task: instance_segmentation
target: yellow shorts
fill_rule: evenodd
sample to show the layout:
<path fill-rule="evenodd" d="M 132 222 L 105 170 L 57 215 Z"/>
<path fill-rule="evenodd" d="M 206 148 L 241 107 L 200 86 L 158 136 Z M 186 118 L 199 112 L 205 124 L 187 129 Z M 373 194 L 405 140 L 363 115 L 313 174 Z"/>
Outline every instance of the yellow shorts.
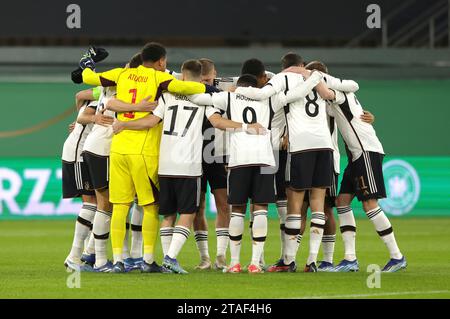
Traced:
<path fill-rule="evenodd" d="M 110 157 L 110 178 L 109 182 L 110 202 L 114 204 L 127 204 L 133 202 L 136 194 L 138 199 L 138 205 L 144 206 L 158 201 L 159 186 L 158 175 L 158 156 L 153 156 L 120 154 L 111 152 Z"/>

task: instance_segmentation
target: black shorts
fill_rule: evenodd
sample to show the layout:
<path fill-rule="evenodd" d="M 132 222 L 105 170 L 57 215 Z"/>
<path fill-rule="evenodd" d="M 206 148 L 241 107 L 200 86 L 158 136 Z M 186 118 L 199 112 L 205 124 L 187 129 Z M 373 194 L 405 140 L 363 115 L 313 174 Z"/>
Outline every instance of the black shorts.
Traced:
<path fill-rule="evenodd" d="M 203 162 L 202 166 L 203 174 L 201 184 L 201 188 L 202 192 L 206 192 L 207 187 L 207 183 L 209 183 L 211 190 L 220 189 L 227 189 L 227 175 L 224 164 L 214 162 L 210 163 Z"/>
<path fill-rule="evenodd" d="M 181 214 L 192 213 L 197 213 L 199 209 L 201 189 L 200 185 L 201 181 L 201 177 L 184 178 L 186 177 L 173 177 L 159 176 L 160 193 L 159 198 L 159 215 L 171 215 L 177 213 Z"/>
<path fill-rule="evenodd" d="M 243 205 L 247 203 L 250 198 L 253 204 L 267 204 L 275 202 L 275 192 L 276 194 L 275 185 L 274 174 L 262 174 L 260 170 L 264 167 L 258 166 L 247 166 L 245 167 L 231 168 L 228 173 L 228 203 L 232 205 Z"/>
<path fill-rule="evenodd" d="M 94 190 L 103 189 L 108 188 L 109 184 L 109 156 L 102 156 L 91 153 L 85 151 L 82 155 L 84 160 L 87 165 L 91 179 Z"/>
<path fill-rule="evenodd" d="M 62 161 L 62 186 L 63 198 L 72 198 L 79 197 L 83 195 L 96 195 L 92 187 L 88 169 L 85 162 L 70 162 Z"/>
<path fill-rule="evenodd" d="M 284 200 L 287 198 L 286 191 L 286 185 L 287 187 L 286 178 L 286 172 L 287 154 L 287 150 L 280 150 L 278 156 L 274 157 L 279 159 L 278 160 L 277 165 L 277 170 L 275 175 L 276 187 L 276 200 Z"/>
<path fill-rule="evenodd" d="M 288 184 L 291 189 L 298 190 L 308 190 L 312 188 L 330 188 L 332 183 L 333 167 L 333 158 L 331 150 L 320 150 L 316 151 L 310 151 L 298 153 L 291 153 L 287 171 L 289 184 Z"/>
<path fill-rule="evenodd" d="M 349 162 L 344 172 L 343 178 L 341 182 L 340 190 L 339 194 L 355 194 L 359 201 L 364 201 L 370 199 L 378 199 L 386 197 L 386 193 L 382 168 L 382 164 L 384 155 L 376 152 L 364 152 L 355 162 Z"/>

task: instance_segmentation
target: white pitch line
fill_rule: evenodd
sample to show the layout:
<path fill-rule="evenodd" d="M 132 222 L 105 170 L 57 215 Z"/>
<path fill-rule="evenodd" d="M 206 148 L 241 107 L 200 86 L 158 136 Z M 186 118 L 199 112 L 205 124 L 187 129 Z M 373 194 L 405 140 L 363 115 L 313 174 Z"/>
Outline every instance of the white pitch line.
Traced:
<path fill-rule="evenodd" d="M 393 292 L 366 294 L 359 294 L 337 295 L 332 295 L 316 296 L 312 296 L 296 298 L 289 298 L 292 299 L 327 299 L 350 298 L 361 298 L 366 297 L 389 296 L 398 296 L 405 295 L 428 294 L 437 294 L 450 293 L 450 291 L 448 290 L 438 290 L 436 291 L 420 291 L 412 292 L 414 291 L 402 292 Z"/>

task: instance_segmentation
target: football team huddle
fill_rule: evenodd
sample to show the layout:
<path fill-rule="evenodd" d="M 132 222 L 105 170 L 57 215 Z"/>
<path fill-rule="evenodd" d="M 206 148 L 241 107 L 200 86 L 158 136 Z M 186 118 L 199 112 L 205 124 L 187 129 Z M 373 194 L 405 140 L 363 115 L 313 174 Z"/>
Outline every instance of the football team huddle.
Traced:
<path fill-rule="evenodd" d="M 384 151 L 373 127 L 374 116 L 362 107 L 356 95 L 359 86 L 354 80 L 344 80 L 331 76 L 326 65 L 319 61 L 305 63 L 300 55 L 291 52 L 281 57 L 281 72 L 276 74 L 267 71 L 262 61 L 255 59 L 244 61 L 239 77 L 219 77 L 213 61 L 205 58 L 186 60 L 178 73 L 167 70 L 167 53 L 163 45 L 153 42 L 145 45 L 125 66 L 102 72 L 95 72 L 96 64 L 109 56 L 104 49 L 92 47 L 81 58 L 78 68 L 72 72 L 72 81 L 93 86 L 76 94 L 78 116 L 64 145 L 62 154 L 64 198 L 82 197 L 83 203 L 76 222 L 73 245 L 64 265 L 70 270 L 120 273 L 138 270 L 144 273 L 187 273 L 176 259 L 193 229 L 200 259 L 196 269 L 204 270 L 213 268 L 228 273 L 242 273 L 240 254 L 246 211 L 250 213 L 250 230 L 252 241 L 252 258 L 245 270 L 251 273 L 274 272 L 295 272 L 297 268 L 296 258 L 305 228 L 308 208 L 310 212 L 309 254 L 303 271 L 355 272 L 359 270 L 355 247 L 356 225 L 351 203 L 357 197 L 389 252 L 390 258 L 382 271 L 393 272 L 406 268 L 407 263 L 397 244 L 391 223 L 377 203 L 379 199 L 386 197 L 382 168 Z M 268 206 L 271 202 L 276 204 L 280 227 L 281 251 L 279 260 L 267 267 L 264 260 L 264 248 L 268 227 Z M 215 260 L 211 260 L 208 243 L 208 225 L 205 215 L 205 196 L 208 183 L 217 209 L 215 225 L 217 240 Z M 344 257 L 337 265 L 333 263 L 336 234 L 336 224 L 333 212 L 335 206 L 344 245 Z M 340 173 L 340 153 L 338 147 L 338 130 L 343 139 L 348 159 L 338 191 L 338 177 Z M 155 260 L 155 245 L 159 234 L 164 257 L 160 265 Z M 113 261 L 107 259 L 109 237 L 111 238 Z M 318 263 L 318 253 L 322 244 L 323 258 Z M 228 246 L 232 260 L 227 261 Z"/>

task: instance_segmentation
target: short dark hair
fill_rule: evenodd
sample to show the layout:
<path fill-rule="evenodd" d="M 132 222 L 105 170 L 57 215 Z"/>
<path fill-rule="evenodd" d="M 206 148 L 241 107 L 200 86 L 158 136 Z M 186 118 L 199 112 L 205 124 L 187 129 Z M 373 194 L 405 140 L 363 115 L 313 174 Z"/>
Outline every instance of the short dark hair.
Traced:
<path fill-rule="evenodd" d="M 328 69 L 326 65 L 323 62 L 319 61 L 313 61 L 309 63 L 308 63 L 305 68 L 309 70 L 315 70 L 328 74 Z"/>
<path fill-rule="evenodd" d="M 198 60 L 202 65 L 202 75 L 206 75 L 210 73 L 215 67 L 215 65 L 213 61 L 209 59 L 205 58 L 201 58 Z"/>
<path fill-rule="evenodd" d="M 282 57 L 281 61 L 282 69 L 284 69 L 288 68 L 292 66 L 300 66 L 305 63 L 304 62 L 303 58 L 299 55 L 295 53 L 291 52 L 289 52 Z"/>
<path fill-rule="evenodd" d="M 241 69 L 241 73 L 242 75 L 247 74 L 245 75 L 249 74 L 254 76 L 258 78 L 259 77 L 263 76 L 265 73 L 265 67 L 262 61 L 258 59 L 254 58 L 250 59 L 249 59 L 244 62 Z"/>
<path fill-rule="evenodd" d="M 192 76 L 196 78 L 201 77 L 202 73 L 202 65 L 199 61 L 194 59 L 189 59 L 191 60 L 186 60 L 182 65 L 181 70 L 184 71 L 188 71 Z"/>
<path fill-rule="evenodd" d="M 136 68 L 142 64 L 142 60 L 141 53 L 137 53 L 130 59 L 129 63 L 129 67 L 132 68 Z"/>
<path fill-rule="evenodd" d="M 158 43 L 154 42 L 151 42 L 146 44 L 143 48 L 141 52 L 142 61 L 145 62 L 155 62 L 166 56 L 166 51 L 165 47 Z"/>
<path fill-rule="evenodd" d="M 237 86 L 240 87 L 249 87 L 249 86 L 253 87 L 257 87 L 257 83 L 258 83 L 256 76 L 255 76 L 252 74 L 244 74 L 240 76 L 237 82 Z"/>

